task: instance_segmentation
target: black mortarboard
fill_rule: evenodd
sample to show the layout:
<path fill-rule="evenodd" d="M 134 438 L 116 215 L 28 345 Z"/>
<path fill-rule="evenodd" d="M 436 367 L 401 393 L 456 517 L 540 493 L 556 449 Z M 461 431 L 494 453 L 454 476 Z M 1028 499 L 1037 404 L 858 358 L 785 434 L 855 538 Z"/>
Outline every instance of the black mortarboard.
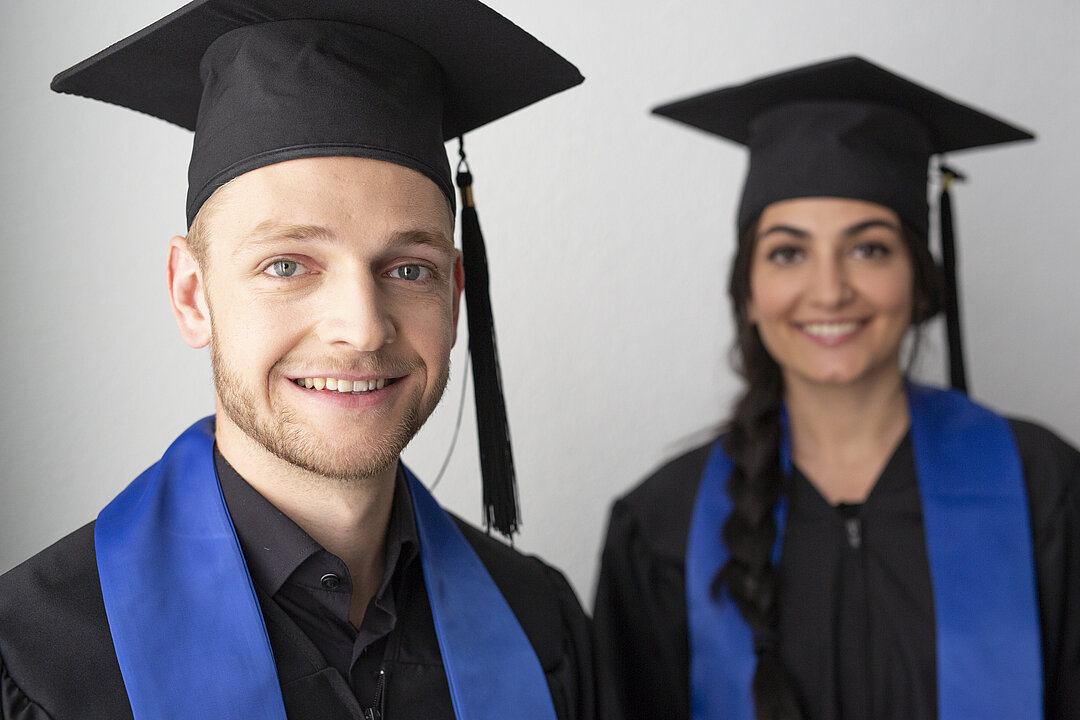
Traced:
<path fill-rule="evenodd" d="M 871 201 L 890 208 L 925 238 L 929 231 L 928 168 L 931 155 L 1033 138 L 1030 133 L 942 95 L 858 57 L 845 57 L 783 72 L 657 107 L 653 112 L 748 146 L 751 157 L 736 221 L 741 236 L 768 205 L 781 200 L 802 197 L 842 197 Z M 950 205 L 947 193 L 943 200 L 942 244 L 947 286 L 946 309 L 949 328 L 953 386 L 965 388 L 960 340 Z M 947 190 L 951 172 L 942 187 Z"/>
<path fill-rule="evenodd" d="M 186 210 L 189 225 L 206 199 L 228 180 L 262 166 L 302 157 L 355 156 L 387 160 L 421 172 L 434 181 L 454 205 L 454 190 L 444 142 L 576 84 L 584 79 L 573 65 L 505 18 L 476 0 L 393 0 L 373 3 L 354 0 L 197 0 L 53 78 L 52 89 L 123 105 L 195 131 Z M 487 522 L 508 535 L 517 527 L 516 490 L 487 289 L 486 258 L 466 173 L 461 173 L 466 290 Z"/>

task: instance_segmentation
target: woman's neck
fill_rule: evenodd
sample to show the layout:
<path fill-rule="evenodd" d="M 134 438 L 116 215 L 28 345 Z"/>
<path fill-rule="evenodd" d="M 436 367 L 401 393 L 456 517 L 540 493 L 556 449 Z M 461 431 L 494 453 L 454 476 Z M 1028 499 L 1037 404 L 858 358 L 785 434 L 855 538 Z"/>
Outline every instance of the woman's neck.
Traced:
<path fill-rule="evenodd" d="M 791 435 L 792 460 L 829 503 L 861 503 L 866 499 L 891 456 L 907 431 L 910 419 L 902 375 L 897 371 L 894 377 L 879 378 L 876 382 L 839 385 L 812 385 L 804 383 L 786 383 L 785 398 Z"/>

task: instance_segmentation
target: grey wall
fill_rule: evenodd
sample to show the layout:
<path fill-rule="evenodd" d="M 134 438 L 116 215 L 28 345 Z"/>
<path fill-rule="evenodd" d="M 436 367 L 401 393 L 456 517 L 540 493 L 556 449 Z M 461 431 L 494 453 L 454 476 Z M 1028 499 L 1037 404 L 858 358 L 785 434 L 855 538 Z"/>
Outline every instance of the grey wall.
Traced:
<path fill-rule="evenodd" d="M 583 597 L 589 601 L 609 501 L 697 432 L 721 420 L 739 385 L 725 363 L 730 330 L 723 290 L 732 243 L 733 210 L 745 159 L 740 149 L 647 115 L 653 104 L 804 62 L 855 52 L 1038 131 L 1039 142 L 950 158 L 973 179 L 957 191 L 965 326 L 974 396 L 1007 412 L 1040 418 L 1074 441 L 1080 440 L 1080 385 L 1073 378 L 1080 341 L 1075 197 L 1080 117 L 1078 91 L 1080 4 L 1067 0 L 1016 3 L 837 0 L 653 0 L 493 0 L 493 5 L 573 60 L 588 78 L 585 85 L 471 135 L 469 149 L 493 273 L 493 297 L 526 525 L 517 543 L 564 568 Z M 104 104 L 49 93 L 50 76 L 173 9 L 178 0 L 0 0 L 0 215 L 3 219 L 0 376 L 6 378 L 0 425 L 0 572 L 89 520 L 125 483 L 158 458 L 173 436 L 213 407 L 207 355 L 182 344 L 168 309 L 163 272 L 167 240 L 184 229 L 183 203 L 190 136 L 172 125 Z M 473 520 L 480 519 L 475 430 L 470 397 L 461 439 L 437 494 L 446 505 Z M 433 477 L 448 447 L 461 386 L 463 354 L 456 349 L 454 378 L 442 407 L 405 454 L 420 477 Z M 937 327 L 925 344 L 921 374 L 940 379 L 942 341 Z"/>

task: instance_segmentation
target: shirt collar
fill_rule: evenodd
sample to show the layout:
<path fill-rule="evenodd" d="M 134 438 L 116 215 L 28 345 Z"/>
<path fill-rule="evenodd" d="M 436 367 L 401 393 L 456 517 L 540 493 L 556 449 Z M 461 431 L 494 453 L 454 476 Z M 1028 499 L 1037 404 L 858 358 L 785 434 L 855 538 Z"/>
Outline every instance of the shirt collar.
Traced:
<path fill-rule="evenodd" d="M 214 461 L 225 501 L 253 582 L 271 597 L 275 595 L 300 565 L 323 548 L 301 528 L 244 480 L 222 455 L 214 443 Z M 403 568 L 418 555 L 419 542 L 411 501 L 403 471 L 399 464 L 395 482 L 394 498 L 386 538 L 386 564 L 383 578 L 375 598 L 377 603 L 385 593 L 399 565 Z"/>

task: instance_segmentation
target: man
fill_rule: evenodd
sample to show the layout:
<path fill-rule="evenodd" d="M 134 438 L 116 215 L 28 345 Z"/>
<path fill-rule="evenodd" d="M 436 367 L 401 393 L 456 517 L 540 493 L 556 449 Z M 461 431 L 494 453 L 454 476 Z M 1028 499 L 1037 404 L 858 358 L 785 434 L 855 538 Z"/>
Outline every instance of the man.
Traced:
<path fill-rule="evenodd" d="M 380 6 L 343 0 L 297 3 L 282 0 L 199 0 L 55 78 L 54 88 L 131 107 L 197 130 L 189 173 L 188 234 L 170 242 L 167 274 L 172 308 L 184 342 L 212 350 L 217 414 L 194 425 L 91 523 L 0 578 L 0 704 L 4 718 L 584 718 L 593 717 L 591 665 L 584 614 L 562 575 L 447 515 L 399 461 L 400 452 L 436 406 L 446 383 L 466 269 L 453 243 L 454 195 L 443 141 L 581 81 L 576 69 L 553 52 L 475 0 L 417 0 Z M 489 506 L 489 521 L 507 532 L 514 528 L 512 484 L 502 483 L 503 503 Z M 458 175 L 466 210 L 465 245 L 479 241 L 466 174 Z M 498 381 L 489 329 L 480 329 L 487 368 L 476 383 Z M 482 271 L 482 245 L 464 258 Z M 500 429 L 489 449 L 505 445 L 505 418 Z M 485 486 L 496 466 L 487 458 Z"/>

